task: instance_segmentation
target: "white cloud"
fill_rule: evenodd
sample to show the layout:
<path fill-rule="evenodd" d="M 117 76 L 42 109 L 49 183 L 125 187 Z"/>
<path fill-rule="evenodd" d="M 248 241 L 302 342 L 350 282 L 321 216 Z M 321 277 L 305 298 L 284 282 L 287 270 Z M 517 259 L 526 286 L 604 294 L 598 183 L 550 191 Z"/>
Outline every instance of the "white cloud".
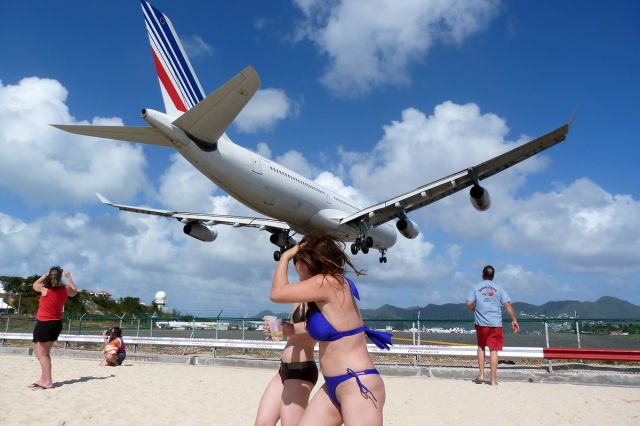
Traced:
<path fill-rule="evenodd" d="M 261 142 L 257 144 L 257 148 L 256 150 L 257 154 L 258 154 L 266 158 L 270 159 L 272 155 L 271 149 L 269 147 L 267 143 Z"/>
<path fill-rule="evenodd" d="M 125 200 L 131 199 L 138 191 L 148 188 L 144 170 L 146 163 L 141 147 L 127 143 L 75 136 L 52 127 L 48 124 L 90 124 L 85 122 L 76 122 L 70 115 L 66 105 L 67 91 L 58 81 L 32 77 L 23 79 L 16 85 L 3 85 L 0 81 L 0 186 L 19 195 L 31 204 L 60 206 L 67 203 L 77 203 L 95 202 L 95 191 Z M 122 125 L 121 120 L 117 118 L 94 118 L 91 124 Z"/>
<path fill-rule="evenodd" d="M 460 43 L 466 38 L 483 29 L 499 11 L 500 0 L 453 0 L 449 1 L 403 0 L 392 2 L 384 0 L 374 0 L 363 2 L 356 0 L 327 1 L 321 0 L 295 0 L 304 17 L 297 30 L 297 38 L 309 38 L 329 57 L 330 63 L 321 81 L 338 96 L 350 97 L 366 94 L 374 88 L 388 83 L 397 84 L 406 84 L 410 81 L 409 68 L 412 63 L 424 61 L 431 47 L 438 41 Z"/>
<path fill-rule="evenodd" d="M 529 175 L 543 169 L 549 161 L 537 156 L 488 180 L 495 206 L 487 213 L 475 212 L 462 193 L 411 214 L 424 232 L 415 240 L 400 239 L 388 254 L 389 262 L 380 268 L 376 252 L 355 257 L 356 265 L 369 271 L 360 288 L 366 308 L 388 303 L 404 306 L 461 301 L 479 273 L 466 273 L 466 263 L 479 261 L 466 246 L 469 241 L 488 241 L 506 257 L 530 253 L 550 260 L 550 269 L 561 271 L 563 277 L 506 260 L 496 265 L 500 279 L 516 299 L 538 303 L 574 295 L 578 284 L 582 295 L 592 298 L 605 294 L 624 296 L 638 270 L 640 202 L 627 195 L 613 195 L 586 178 L 564 186 L 558 185 L 555 190 L 524 197 L 517 194 Z M 71 269 L 81 288 L 107 289 L 117 296 L 134 295 L 148 302 L 159 289 L 169 293 L 169 305 L 197 314 L 218 312 L 255 312 L 270 305 L 267 296 L 274 266 L 268 232 L 217 225 L 218 239 L 213 243 L 203 243 L 182 234 L 182 224 L 170 219 L 116 211 L 93 216 L 80 212 L 70 214 L 54 211 L 34 219 L 26 219 L 0 211 L 0 269 L 3 275 L 32 275 L 58 263 Z M 50 122 L 75 123 L 65 107 L 66 91 L 57 81 L 32 78 L 13 86 L 0 86 L 0 184 L 36 204 L 92 200 L 96 189 L 120 201 L 146 188 L 143 153 L 138 147 L 123 143 L 68 136 L 46 125 Z M 276 159 L 357 203 L 365 206 L 502 153 L 528 138 L 520 137 L 517 142 L 505 139 L 509 131 L 504 118 L 481 112 L 476 104 L 459 105 L 445 101 L 429 115 L 412 108 L 403 111 L 401 119 L 384 126 L 384 135 L 371 152 L 339 152 L 341 174 L 323 171 L 298 152 L 290 151 Z M 161 178 L 157 192 L 160 208 L 190 209 L 221 214 L 256 215 L 231 197 L 217 192 L 217 188 L 176 154 Z M 119 118 L 96 119 L 92 122 L 120 124 Z M 44 177 L 29 172 L 37 165 L 48 172 Z M 268 145 L 259 143 L 258 151 L 271 155 Z M 580 279 L 587 276 L 591 280 L 583 285 Z M 436 234 L 446 231 L 445 240 Z"/>
<path fill-rule="evenodd" d="M 492 237 L 492 241 L 501 249 L 510 250 L 516 249 L 541 253 L 557 259 L 577 270 L 614 275 L 629 275 L 640 271 L 640 201 L 628 195 L 612 195 L 587 178 L 582 178 L 565 187 L 546 193 L 536 193 L 531 198 L 517 201 L 508 219 L 503 222 Z"/>
<path fill-rule="evenodd" d="M 490 190 L 493 205 L 488 212 L 478 212 L 470 206 L 467 190 L 409 214 L 424 230 L 436 227 L 466 241 L 490 241 L 497 249 L 541 254 L 554 262 L 559 262 L 564 270 L 587 271 L 606 274 L 609 279 L 623 275 L 629 276 L 639 270 L 640 260 L 640 202 L 627 195 L 613 195 L 586 178 L 546 193 L 537 193 L 525 198 L 518 196 L 518 191 L 525 183 L 528 175 L 544 169 L 550 161 L 543 155 L 538 155 L 483 182 L 483 186 Z M 486 160 L 531 138 L 521 137 L 517 143 L 504 139 L 509 130 L 504 119 L 492 114 L 482 114 L 476 104 L 459 105 L 446 102 L 435 107 L 433 115 L 428 116 L 412 107 L 403 111 L 401 120 L 384 127 L 384 136 L 371 153 L 341 153 L 344 167 L 350 171 L 354 187 L 361 189 L 366 197 L 378 202 Z"/>
<path fill-rule="evenodd" d="M 282 120 L 288 117 L 294 116 L 298 114 L 299 105 L 290 99 L 283 90 L 270 88 L 258 91 L 240 113 L 234 122 L 239 131 L 247 133 L 254 133 L 260 131 L 268 131 L 272 129 L 278 121 Z"/>
<path fill-rule="evenodd" d="M 318 169 L 308 162 L 304 155 L 298 151 L 294 150 L 291 150 L 276 158 L 276 162 L 298 173 L 303 176 L 307 177 L 311 177 L 318 173 Z"/>
<path fill-rule="evenodd" d="M 178 153 L 171 154 L 171 164 L 161 177 L 160 182 L 159 198 L 163 209 L 173 209 L 181 211 L 206 212 L 204 209 L 210 208 L 211 204 L 212 194 L 217 187 L 206 177 L 201 173 Z"/>
<path fill-rule="evenodd" d="M 213 56 L 215 50 L 209 45 L 198 35 L 195 35 L 190 37 L 182 37 L 181 40 L 186 53 L 190 58 L 209 57 Z"/>

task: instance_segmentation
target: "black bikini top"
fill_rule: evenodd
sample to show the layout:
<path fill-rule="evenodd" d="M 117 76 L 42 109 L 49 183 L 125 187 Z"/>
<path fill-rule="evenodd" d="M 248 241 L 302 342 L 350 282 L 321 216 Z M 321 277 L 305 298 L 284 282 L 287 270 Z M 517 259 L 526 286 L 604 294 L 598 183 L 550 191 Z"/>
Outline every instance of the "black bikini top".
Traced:
<path fill-rule="evenodd" d="M 294 311 L 291 317 L 291 321 L 292 323 L 296 323 L 305 322 L 307 318 L 307 308 L 306 303 L 300 303 Z"/>

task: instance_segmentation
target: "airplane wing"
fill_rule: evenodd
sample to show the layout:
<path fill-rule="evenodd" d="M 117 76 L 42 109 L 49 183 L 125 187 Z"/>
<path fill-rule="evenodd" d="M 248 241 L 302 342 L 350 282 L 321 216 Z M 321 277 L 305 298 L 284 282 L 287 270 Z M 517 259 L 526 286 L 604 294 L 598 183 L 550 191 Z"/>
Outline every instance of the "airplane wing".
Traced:
<path fill-rule="evenodd" d="M 250 65 L 243 70 L 174 121 L 173 124 L 187 133 L 192 139 L 215 145 L 220 137 L 248 102 L 257 90 L 260 84 L 259 76 Z"/>
<path fill-rule="evenodd" d="M 187 222 L 199 222 L 207 226 L 211 226 L 219 224 L 228 225 L 235 227 L 250 227 L 268 231 L 273 233 L 278 231 L 289 230 L 290 228 L 288 224 L 284 222 L 269 218 L 262 218 L 238 216 L 212 214 L 208 213 L 195 213 L 171 211 L 154 209 L 149 208 L 123 205 L 113 203 L 97 192 L 97 196 L 102 203 L 120 209 L 118 210 L 147 214 L 174 218 L 180 221 Z"/>
<path fill-rule="evenodd" d="M 356 224 L 363 220 L 370 226 L 377 226 L 399 216 L 402 212 L 407 213 L 432 203 L 455 193 L 514 165 L 566 139 L 570 124 L 566 124 L 549 133 L 484 162 L 422 186 L 404 194 L 364 209 L 341 219 L 340 224 L 354 223 Z"/>

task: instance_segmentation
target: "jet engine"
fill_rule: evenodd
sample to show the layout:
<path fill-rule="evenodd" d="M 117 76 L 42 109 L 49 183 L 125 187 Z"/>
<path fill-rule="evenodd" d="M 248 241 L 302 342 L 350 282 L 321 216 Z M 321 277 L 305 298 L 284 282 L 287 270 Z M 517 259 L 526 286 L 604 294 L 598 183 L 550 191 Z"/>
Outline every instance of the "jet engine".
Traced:
<path fill-rule="evenodd" d="M 419 234 L 419 229 L 417 224 L 409 219 L 400 219 L 396 222 L 396 226 L 399 232 L 405 237 L 409 239 L 415 239 Z"/>
<path fill-rule="evenodd" d="M 204 242 L 212 242 L 216 239 L 218 235 L 217 231 L 213 230 L 199 222 L 190 222 L 185 225 L 183 229 L 184 233 L 194 238 Z"/>
<path fill-rule="evenodd" d="M 478 185 L 474 185 L 471 189 L 469 194 L 471 203 L 475 209 L 481 211 L 485 211 L 489 208 L 491 203 L 490 198 L 488 191 L 484 188 Z"/>
<path fill-rule="evenodd" d="M 275 245 L 279 247 L 290 247 L 295 245 L 296 244 L 296 240 L 292 237 L 287 235 L 286 240 L 285 238 L 285 234 L 280 232 L 276 232 L 278 233 L 273 233 L 270 237 L 270 242 Z"/>

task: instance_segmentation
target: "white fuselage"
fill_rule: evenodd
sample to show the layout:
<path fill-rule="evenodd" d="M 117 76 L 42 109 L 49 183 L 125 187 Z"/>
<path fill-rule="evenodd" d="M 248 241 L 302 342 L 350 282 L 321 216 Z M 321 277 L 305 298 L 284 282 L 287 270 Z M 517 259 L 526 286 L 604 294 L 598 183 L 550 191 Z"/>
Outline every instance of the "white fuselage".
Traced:
<path fill-rule="evenodd" d="M 314 230 L 320 230 L 337 234 L 346 241 L 353 241 L 361 235 L 358 225 L 340 225 L 339 221 L 350 214 L 359 211 L 360 207 L 354 205 L 346 198 L 272 161 L 233 143 L 225 133 L 219 140 L 216 149 L 210 152 L 202 151 L 182 130 L 171 124 L 174 118 L 156 111 L 146 110 L 148 115 L 144 118 L 148 123 L 162 132 L 171 142 L 182 156 L 208 178 L 234 198 L 248 207 L 265 215 L 287 223 L 293 231 L 304 234 Z M 397 237 L 396 231 L 392 225 L 386 223 L 368 230 L 368 235 L 373 238 L 375 248 L 386 249 L 394 245 Z"/>

